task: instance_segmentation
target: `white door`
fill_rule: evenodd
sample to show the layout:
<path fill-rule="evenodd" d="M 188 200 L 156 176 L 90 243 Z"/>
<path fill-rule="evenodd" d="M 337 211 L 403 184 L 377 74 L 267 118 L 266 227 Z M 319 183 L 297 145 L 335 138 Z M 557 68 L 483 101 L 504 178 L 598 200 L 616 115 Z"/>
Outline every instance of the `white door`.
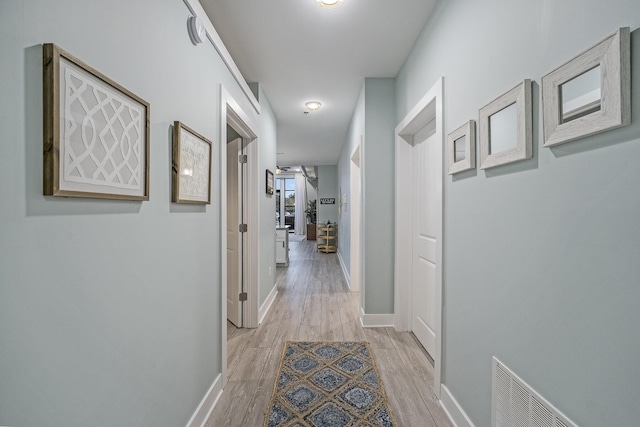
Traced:
<path fill-rule="evenodd" d="M 242 264 L 242 253 L 241 234 L 239 231 L 239 226 L 241 219 L 241 200 L 242 202 L 240 179 L 239 154 L 242 141 L 240 137 L 227 144 L 227 316 L 228 320 L 238 327 L 242 327 L 242 305 L 239 300 L 239 295 L 242 288 L 242 276 L 241 272 Z"/>
<path fill-rule="evenodd" d="M 432 121 L 414 135 L 413 162 L 413 231 L 412 235 L 413 251 L 412 267 L 413 271 L 412 292 L 412 331 L 428 352 L 434 356 L 436 336 L 436 303 L 437 267 L 436 250 L 438 230 L 438 209 L 440 209 L 438 186 L 440 181 L 440 150 L 435 133 L 435 122 Z"/>

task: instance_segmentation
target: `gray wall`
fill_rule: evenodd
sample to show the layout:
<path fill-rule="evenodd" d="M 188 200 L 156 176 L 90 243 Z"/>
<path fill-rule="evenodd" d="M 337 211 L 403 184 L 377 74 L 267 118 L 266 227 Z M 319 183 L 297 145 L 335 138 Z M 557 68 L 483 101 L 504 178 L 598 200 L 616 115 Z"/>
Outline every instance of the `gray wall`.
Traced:
<path fill-rule="evenodd" d="M 266 186 L 266 168 L 274 173 L 275 180 L 276 150 L 277 137 L 276 128 L 276 117 L 266 96 L 263 92 L 262 88 L 259 84 L 259 99 L 261 107 L 260 122 L 260 136 L 258 142 L 260 180 L 259 191 L 260 238 L 259 277 L 259 305 L 262 305 L 275 285 L 275 271 L 276 267 L 275 256 L 275 210 L 276 202 L 275 195 L 267 195 L 265 190 Z"/>
<path fill-rule="evenodd" d="M 381 79 L 367 78 L 364 85 L 365 119 L 364 150 L 360 153 L 363 158 L 364 175 L 363 196 L 364 240 L 365 248 L 362 257 L 364 264 L 364 302 L 363 307 L 366 314 L 392 314 L 394 310 L 393 283 L 394 253 L 393 249 L 394 239 L 394 136 L 395 123 L 394 116 L 395 107 L 394 79 Z"/>
<path fill-rule="evenodd" d="M 317 194 L 318 200 L 317 205 L 318 211 L 317 216 L 318 224 L 323 224 L 330 220 L 333 223 L 337 223 L 338 217 L 338 187 L 337 166 L 330 166 L 324 165 L 322 166 L 318 166 L 318 190 Z M 335 198 L 335 204 L 332 205 L 319 203 L 321 198 Z"/>
<path fill-rule="evenodd" d="M 0 425 L 31 426 L 184 426 L 221 370 L 220 231 L 219 84 L 223 84 L 256 123 L 256 115 L 213 47 L 208 43 L 195 47 L 190 42 L 185 24 L 190 13 L 181 0 L 152 0 L 97 2 L 70 0 L 63 3 L 40 0 L 7 0 L 0 2 L 0 127 L 3 137 L 0 160 L 0 379 Z M 150 201 L 143 202 L 42 197 L 42 63 L 41 43 L 54 42 L 151 103 Z M 170 203 L 171 124 L 178 119 L 213 141 L 212 205 L 205 206 L 181 206 Z"/>
<path fill-rule="evenodd" d="M 637 88 L 640 77 L 640 38 L 637 29 L 632 33 L 633 120 L 633 125 L 549 149 L 542 148 L 538 83 L 543 75 L 624 25 L 636 29 L 640 24 L 638 1 L 584 1 L 504 0 L 475 2 L 452 0 L 440 3 L 398 76 L 396 121 L 400 121 L 440 76 L 444 76 L 446 134 L 477 115 L 478 109 L 526 78 L 534 78 L 534 159 L 498 168 L 445 177 L 445 256 L 444 381 L 476 426 L 490 426 L 491 356 L 496 356 L 580 426 L 632 426 L 640 421 L 639 390 L 640 326 L 640 262 L 640 215 L 640 168 L 636 165 L 640 154 L 640 99 Z"/>
<path fill-rule="evenodd" d="M 363 86 L 351 120 L 349 130 L 341 151 L 338 164 L 338 177 L 343 193 L 347 194 L 348 203 L 346 212 L 344 212 L 338 222 L 341 232 L 341 238 L 338 243 L 338 250 L 348 271 L 350 271 L 351 262 L 350 249 L 351 220 L 350 207 L 353 202 L 350 188 L 351 164 L 351 155 L 355 149 L 361 142 L 364 132 L 365 112 L 364 108 L 365 90 Z M 364 292 L 361 290 L 360 298 L 364 298 Z M 353 218 L 358 222 L 362 221 L 362 218 Z"/>
<path fill-rule="evenodd" d="M 363 170 L 362 195 L 362 217 L 355 220 L 363 222 L 363 236 L 364 246 L 361 256 L 364 266 L 361 295 L 362 301 L 362 308 L 365 314 L 392 314 L 394 309 L 393 293 L 394 243 L 394 142 L 395 116 L 395 79 L 385 78 L 366 78 L 360 97 L 353 114 L 349 130 L 341 152 L 338 167 L 338 179 L 343 193 L 347 193 L 347 200 L 351 202 L 350 183 L 351 155 L 364 136 L 364 142 L 361 148 L 360 157 Z M 350 270 L 350 243 L 351 217 L 348 204 L 340 219 L 341 238 L 339 244 L 339 250 L 346 267 Z"/>

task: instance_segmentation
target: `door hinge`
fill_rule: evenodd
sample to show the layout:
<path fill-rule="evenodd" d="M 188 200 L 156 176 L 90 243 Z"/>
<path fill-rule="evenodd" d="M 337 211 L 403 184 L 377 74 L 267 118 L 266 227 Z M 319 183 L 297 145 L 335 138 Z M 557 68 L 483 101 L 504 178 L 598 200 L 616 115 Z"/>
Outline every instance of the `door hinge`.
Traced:
<path fill-rule="evenodd" d="M 242 164 L 246 164 L 248 161 L 248 156 L 246 155 L 239 155 L 239 163 Z"/>
<path fill-rule="evenodd" d="M 239 232 L 242 233 L 246 232 L 248 231 L 248 227 L 247 224 L 239 224 Z"/>
<path fill-rule="evenodd" d="M 248 297 L 246 292 L 243 292 L 239 294 L 239 301 L 244 302 L 242 301 L 247 301 Z"/>

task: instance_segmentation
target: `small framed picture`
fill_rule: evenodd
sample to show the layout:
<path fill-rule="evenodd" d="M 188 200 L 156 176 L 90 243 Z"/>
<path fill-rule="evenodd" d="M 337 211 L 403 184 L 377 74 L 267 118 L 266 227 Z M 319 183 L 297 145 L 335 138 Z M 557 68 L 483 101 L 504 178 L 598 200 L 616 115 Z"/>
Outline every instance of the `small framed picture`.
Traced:
<path fill-rule="evenodd" d="M 150 104 L 54 44 L 48 43 L 43 45 L 43 110 L 44 118 L 43 137 L 43 194 L 53 196 L 135 200 L 149 200 L 149 140 Z"/>
<path fill-rule="evenodd" d="M 271 195 L 275 194 L 274 193 L 274 173 L 267 169 L 266 172 L 266 194 Z"/>
<path fill-rule="evenodd" d="M 532 135 L 532 113 L 531 80 L 525 78 L 523 82 L 479 110 L 479 118 L 480 170 L 531 158 L 533 154 Z"/>
<path fill-rule="evenodd" d="M 172 162 L 172 201 L 176 203 L 210 204 L 211 182 L 211 164 L 212 142 L 202 136 L 178 121 L 175 121 L 173 129 Z"/>
<path fill-rule="evenodd" d="M 471 120 L 449 134 L 447 140 L 447 150 L 449 170 L 449 175 L 464 171 L 475 169 L 476 165 L 475 156 L 475 147 L 476 143 L 475 132 L 475 121 Z"/>

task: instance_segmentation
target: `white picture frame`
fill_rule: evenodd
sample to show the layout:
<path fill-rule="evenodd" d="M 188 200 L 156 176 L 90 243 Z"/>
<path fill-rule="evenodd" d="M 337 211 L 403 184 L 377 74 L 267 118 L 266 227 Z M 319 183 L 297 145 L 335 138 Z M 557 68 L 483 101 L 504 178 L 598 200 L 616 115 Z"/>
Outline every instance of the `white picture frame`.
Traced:
<path fill-rule="evenodd" d="M 595 45 L 553 70 L 542 78 L 542 91 L 544 146 L 550 147 L 616 128 L 631 124 L 631 82 L 630 59 L 630 29 L 624 26 Z M 599 100 L 585 105 L 571 116 L 563 112 L 562 86 L 599 67 L 600 78 Z"/>
<path fill-rule="evenodd" d="M 204 204 L 211 204 L 211 170 L 212 142 L 194 131 L 179 121 L 175 121 L 173 126 L 172 167 L 172 202 L 177 203 Z"/>
<path fill-rule="evenodd" d="M 525 79 L 518 85 L 479 110 L 480 169 L 486 169 L 530 158 L 533 156 L 532 141 L 532 112 L 531 79 Z M 491 122 L 499 120 L 504 123 L 499 127 L 494 125 L 492 130 Z M 499 144 L 507 148 L 492 149 L 492 143 Z M 509 129 L 508 134 L 500 133 L 500 127 Z"/>
<path fill-rule="evenodd" d="M 476 165 L 475 153 L 476 149 L 476 123 L 473 119 L 469 121 L 450 133 L 447 138 L 448 174 L 450 175 L 469 170 L 475 169 Z M 459 142 L 464 137 L 463 146 Z"/>

